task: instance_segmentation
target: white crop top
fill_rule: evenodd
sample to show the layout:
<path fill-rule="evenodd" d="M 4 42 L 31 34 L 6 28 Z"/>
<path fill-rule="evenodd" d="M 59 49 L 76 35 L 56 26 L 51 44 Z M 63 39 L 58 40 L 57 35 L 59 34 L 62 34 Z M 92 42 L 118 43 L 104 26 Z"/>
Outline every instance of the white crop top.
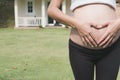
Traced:
<path fill-rule="evenodd" d="M 101 3 L 109 5 L 115 9 L 116 9 L 116 0 L 71 0 L 71 4 L 70 9 L 72 11 L 77 7 L 88 4 L 95 3 Z"/>

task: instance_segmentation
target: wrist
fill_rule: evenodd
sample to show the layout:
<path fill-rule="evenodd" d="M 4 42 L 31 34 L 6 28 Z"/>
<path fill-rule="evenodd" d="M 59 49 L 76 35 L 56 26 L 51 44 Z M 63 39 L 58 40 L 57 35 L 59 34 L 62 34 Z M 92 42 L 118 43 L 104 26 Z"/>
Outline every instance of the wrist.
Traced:
<path fill-rule="evenodd" d="M 73 18 L 72 25 L 73 23 L 72 27 L 75 28 L 80 28 L 80 27 L 82 24 L 80 21 L 75 18 Z"/>

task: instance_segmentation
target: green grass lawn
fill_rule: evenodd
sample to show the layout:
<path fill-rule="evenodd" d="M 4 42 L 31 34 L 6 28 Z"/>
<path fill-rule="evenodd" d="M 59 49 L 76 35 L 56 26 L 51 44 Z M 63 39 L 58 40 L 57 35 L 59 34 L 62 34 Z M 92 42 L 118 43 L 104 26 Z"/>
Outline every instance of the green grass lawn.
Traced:
<path fill-rule="evenodd" d="M 50 29 L 32 30 L 17 30 L 11 29 L 7 28 L 9 29 L 0 29 L 0 80 L 73 80 L 73 77 L 69 62 L 68 55 L 68 45 L 69 33 L 69 29 Z"/>
<path fill-rule="evenodd" d="M 31 30 L 16 30 L 8 28 L 4 29 L 0 29 L 0 80 L 74 80 L 73 76 L 69 62 L 68 53 L 68 45 L 69 33 L 69 29 L 49 29 Z M 117 79 L 120 80 L 120 77 Z"/>

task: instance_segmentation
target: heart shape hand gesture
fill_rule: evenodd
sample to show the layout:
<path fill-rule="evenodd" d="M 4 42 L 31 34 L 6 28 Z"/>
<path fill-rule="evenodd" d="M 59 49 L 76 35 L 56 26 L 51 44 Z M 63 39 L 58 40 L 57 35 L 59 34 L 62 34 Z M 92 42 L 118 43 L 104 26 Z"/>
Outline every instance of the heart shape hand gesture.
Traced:
<path fill-rule="evenodd" d="M 84 23 L 79 26 L 78 27 L 77 29 L 81 38 L 82 41 L 85 46 L 96 47 L 101 47 L 106 48 L 104 47 L 110 46 L 116 36 L 116 35 L 120 29 L 120 19 L 116 19 L 118 20 L 113 20 L 104 22 L 103 24 L 98 26 L 98 25 L 91 23 Z M 106 27 L 107 27 L 107 29 L 103 36 L 102 36 L 98 42 L 95 40 L 95 38 L 92 33 L 91 27 L 98 29 L 102 29 Z M 83 27 L 80 27 L 81 26 Z"/>

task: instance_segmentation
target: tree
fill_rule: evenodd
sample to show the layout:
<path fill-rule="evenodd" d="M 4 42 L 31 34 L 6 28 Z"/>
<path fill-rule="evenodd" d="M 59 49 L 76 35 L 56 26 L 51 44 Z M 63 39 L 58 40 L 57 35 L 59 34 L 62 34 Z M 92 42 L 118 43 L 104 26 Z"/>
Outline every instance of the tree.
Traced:
<path fill-rule="evenodd" d="M 8 27 L 9 25 L 10 23 L 11 25 L 11 21 L 13 25 L 14 21 L 14 0 L 0 0 L 0 27 Z"/>

